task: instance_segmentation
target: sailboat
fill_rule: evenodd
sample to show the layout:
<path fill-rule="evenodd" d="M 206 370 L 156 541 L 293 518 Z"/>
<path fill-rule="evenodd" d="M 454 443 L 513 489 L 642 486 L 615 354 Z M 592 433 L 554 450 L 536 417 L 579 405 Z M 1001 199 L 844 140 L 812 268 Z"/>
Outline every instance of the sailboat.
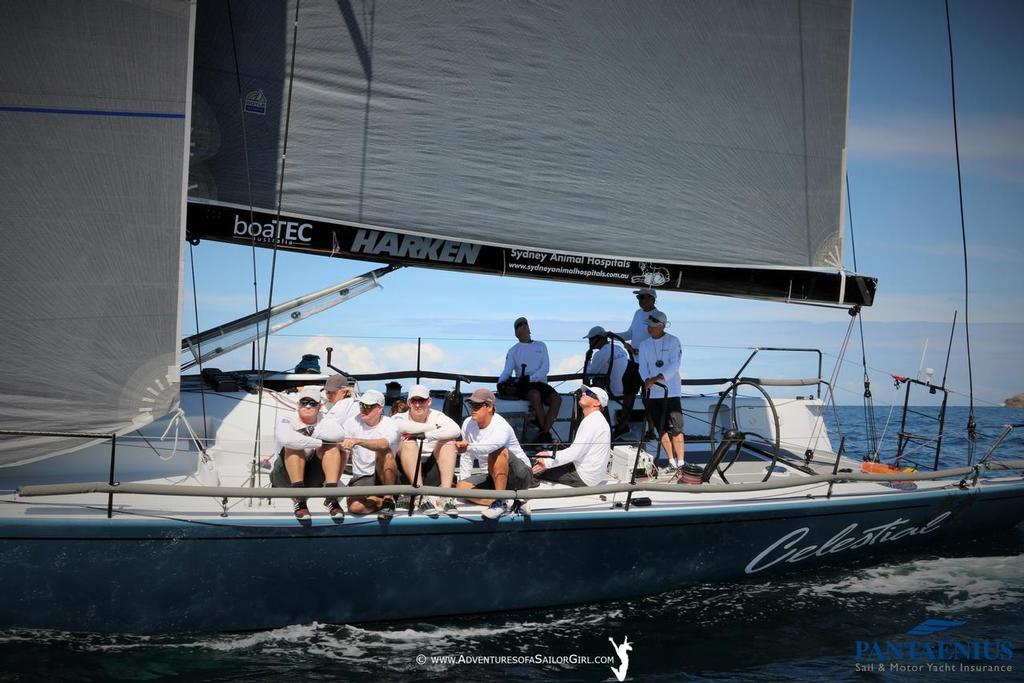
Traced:
<path fill-rule="evenodd" d="M 303 0 L 270 4 L 154 0 L 147 2 L 17 4 L 9 8 L 1 42 L 7 71 L 0 121 L 5 224 L 26 227 L 0 258 L 5 280 L 5 372 L 0 383 L 0 627 L 141 633 L 258 629 L 293 623 L 370 621 L 496 611 L 624 598 L 706 581 L 738 580 L 885 553 L 984 528 L 1012 527 L 1024 518 L 1024 463 L 986 456 L 957 469 L 864 471 L 860 458 L 832 445 L 822 424 L 824 378 L 727 378 L 727 390 L 686 398 L 686 408 L 711 420 L 707 441 L 687 445 L 687 460 L 704 465 L 699 483 L 637 477 L 643 439 L 611 449 L 608 485 L 572 489 L 554 486 L 496 494 L 531 502 L 531 512 L 488 521 L 469 505 L 453 519 L 401 513 L 388 523 L 369 518 L 295 520 L 288 489 L 272 488 L 261 461 L 275 451 L 272 424 L 295 409 L 294 388 L 325 381 L 324 374 L 212 371 L 205 363 L 332 299 L 368 294 L 393 267 L 405 266 L 750 298 L 849 308 L 872 305 L 877 281 L 842 266 L 842 191 L 852 7 L 845 2 L 452 3 Z M 389 264 L 345 283 L 182 340 L 184 243 L 207 240 Z M 458 412 L 460 385 L 494 379 L 417 370 L 416 375 L 451 380 L 455 387 L 435 400 Z M 770 385 L 810 386 L 812 395 L 796 400 L 769 397 Z M 290 577 L 310 570 L 332 577 L 327 592 Z M 452 494 L 443 488 L 394 486 L 393 493 Z M 499 412 L 524 410 L 511 400 Z"/>

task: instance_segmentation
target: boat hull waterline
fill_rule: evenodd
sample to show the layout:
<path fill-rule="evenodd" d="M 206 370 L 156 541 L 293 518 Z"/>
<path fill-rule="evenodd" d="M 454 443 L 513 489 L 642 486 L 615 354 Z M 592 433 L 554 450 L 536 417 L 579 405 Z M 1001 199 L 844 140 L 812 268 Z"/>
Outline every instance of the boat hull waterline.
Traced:
<path fill-rule="evenodd" d="M 622 599 L 668 591 L 690 584 L 767 577 L 824 563 L 847 562 L 933 541 L 1014 526 L 1024 520 L 1024 481 L 1008 478 L 976 486 L 864 496 L 741 502 L 707 505 L 553 512 L 488 521 L 466 511 L 459 519 L 398 516 L 389 523 L 350 516 L 341 524 L 319 515 L 307 526 L 289 518 L 251 513 L 181 519 L 122 513 L 109 520 L 98 505 L 94 515 L 65 516 L 68 508 L 38 505 L 21 518 L 3 520 L 0 531 L 5 547 L 0 566 L 6 585 L 0 601 L 0 627 L 96 632 L 164 633 L 264 629 L 299 623 L 349 623 L 489 612 Z"/>

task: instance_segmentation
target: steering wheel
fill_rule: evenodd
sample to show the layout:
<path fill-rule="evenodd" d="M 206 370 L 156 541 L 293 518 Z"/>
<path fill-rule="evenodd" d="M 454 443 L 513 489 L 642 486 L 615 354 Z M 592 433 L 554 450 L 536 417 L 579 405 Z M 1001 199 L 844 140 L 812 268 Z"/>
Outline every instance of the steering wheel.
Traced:
<path fill-rule="evenodd" d="M 751 437 L 755 437 L 769 446 L 772 453 L 772 460 L 762 481 L 767 481 L 771 475 L 778 460 L 780 449 L 780 425 L 778 413 L 771 398 L 758 383 L 745 379 L 733 380 L 729 388 L 722 392 L 714 410 L 711 421 L 709 439 L 712 455 L 702 477 L 703 483 L 708 481 L 716 470 L 725 483 L 729 483 L 724 474 L 735 464 L 747 439 Z M 751 386 L 762 394 L 770 411 L 774 426 L 774 440 L 756 432 L 739 430 L 736 407 L 736 400 L 740 386 Z M 726 400 L 730 400 L 730 425 L 723 425 L 723 440 L 720 446 L 716 445 L 719 414 Z M 723 468 L 722 464 L 731 449 L 733 451 L 731 459 Z"/>

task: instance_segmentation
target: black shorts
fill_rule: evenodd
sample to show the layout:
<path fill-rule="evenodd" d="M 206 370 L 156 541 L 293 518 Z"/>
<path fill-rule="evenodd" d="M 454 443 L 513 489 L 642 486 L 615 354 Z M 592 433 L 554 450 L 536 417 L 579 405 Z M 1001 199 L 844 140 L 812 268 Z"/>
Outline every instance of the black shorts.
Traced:
<path fill-rule="evenodd" d="M 656 429 L 663 430 L 671 436 L 683 434 L 683 415 L 679 396 L 668 398 L 653 398 L 644 400 L 645 408 Z M 664 416 L 667 409 L 668 415 Z"/>
<path fill-rule="evenodd" d="M 524 385 L 517 395 L 520 400 L 526 400 L 529 392 L 535 390 L 539 392 L 541 399 L 544 403 L 549 403 L 551 397 L 557 393 L 553 387 L 545 383 L 539 382 L 531 382 Z"/>
<path fill-rule="evenodd" d="M 325 478 L 320 458 L 316 456 L 315 454 L 307 456 L 304 471 L 304 486 L 308 488 L 315 488 L 322 487 L 325 482 Z M 273 466 L 270 474 L 271 486 L 285 488 L 290 487 L 291 483 L 285 465 L 285 452 L 282 448 Z"/>
<path fill-rule="evenodd" d="M 643 385 L 643 381 L 639 371 L 639 366 L 636 361 L 630 360 L 627 365 L 622 378 L 624 396 L 635 396 Z"/>
<path fill-rule="evenodd" d="M 440 473 L 437 462 L 433 457 L 421 459 L 421 468 L 420 472 L 422 479 L 422 485 L 429 486 L 440 486 Z M 399 469 L 398 483 L 407 485 L 413 483 L 400 466 Z"/>
<path fill-rule="evenodd" d="M 379 477 L 376 471 L 374 474 L 366 475 L 362 475 L 357 477 L 353 477 L 348 484 L 349 487 L 370 486 L 385 485 Z"/>
<path fill-rule="evenodd" d="M 566 485 L 572 487 L 583 487 L 587 485 L 579 475 L 573 463 L 568 464 L 546 469 L 537 476 L 538 479 L 555 483 Z"/>
<path fill-rule="evenodd" d="M 532 469 L 520 459 L 509 453 L 509 471 L 506 489 L 528 489 L 536 486 L 532 473 Z M 480 474 L 470 476 L 465 480 L 477 488 L 495 490 L 494 482 L 489 474 Z"/>

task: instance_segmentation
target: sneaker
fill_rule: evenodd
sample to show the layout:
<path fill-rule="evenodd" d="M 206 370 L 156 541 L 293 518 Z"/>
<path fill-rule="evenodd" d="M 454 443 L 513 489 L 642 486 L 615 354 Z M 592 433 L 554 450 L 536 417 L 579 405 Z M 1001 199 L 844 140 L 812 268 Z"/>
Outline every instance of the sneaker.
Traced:
<path fill-rule="evenodd" d="M 382 507 L 378 512 L 378 520 L 383 521 L 390 521 L 395 514 L 396 506 L 394 499 L 389 498 L 385 498 L 382 503 Z"/>
<path fill-rule="evenodd" d="M 532 514 L 532 510 L 530 505 L 530 501 L 526 500 L 521 501 L 517 501 L 515 508 L 516 513 L 527 517 Z"/>
<path fill-rule="evenodd" d="M 443 512 L 450 517 L 455 518 L 459 517 L 459 510 L 456 504 L 452 498 L 446 498 L 443 504 Z"/>
<path fill-rule="evenodd" d="M 483 510 L 481 514 L 483 518 L 492 520 L 497 519 L 509 512 L 508 504 L 503 500 L 494 500 L 487 509 Z"/>
<path fill-rule="evenodd" d="M 329 514 L 332 519 L 340 521 L 344 519 L 345 513 L 337 498 L 327 498 L 324 502 Z"/>
<path fill-rule="evenodd" d="M 307 506 L 306 500 L 302 499 L 294 499 L 293 511 L 296 518 L 301 521 L 308 520 L 312 517 Z"/>
<path fill-rule="evenodd" d="M 436 519 L 439 515 L 439 510 L 433 499 L 428 497 L 424 497 L 418 507 L 419 511 L 429 517 Z"/>

